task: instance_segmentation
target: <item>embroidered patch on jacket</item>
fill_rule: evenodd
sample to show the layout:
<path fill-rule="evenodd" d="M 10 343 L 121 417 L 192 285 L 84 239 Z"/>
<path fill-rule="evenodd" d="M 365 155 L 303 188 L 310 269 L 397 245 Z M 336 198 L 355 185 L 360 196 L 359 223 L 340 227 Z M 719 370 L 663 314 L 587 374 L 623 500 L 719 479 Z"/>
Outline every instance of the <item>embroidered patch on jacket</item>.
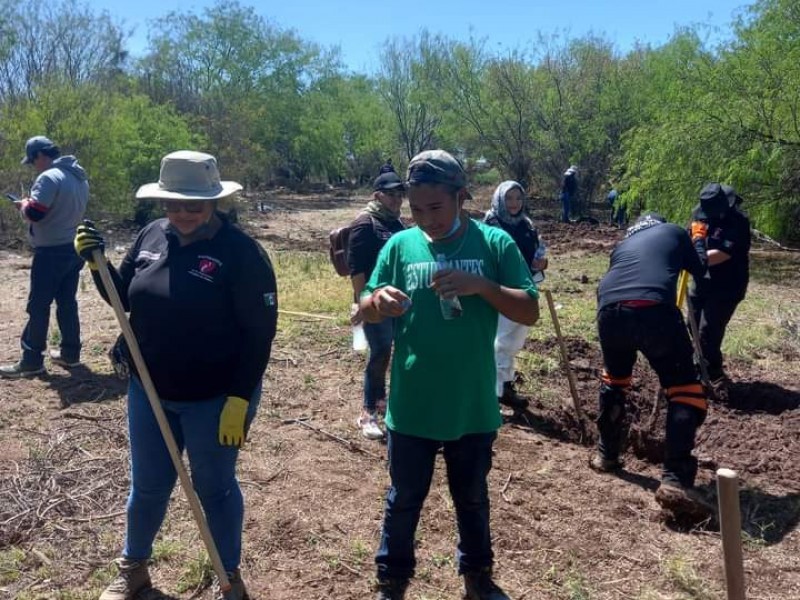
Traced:
<path fill-rule="evenodd" d="M 215 277 L 222 265 L 222 262 L 216 258 L 205 255 L 200 255 L 198 258 L 198 262 L 197 266 L 189 271 L 190 274 L 209 282 L 213 282 Z"/>
<path fill-rule="evenodd" d="M 137 261 L 142 260 L 151 261 L 155 261 L 161 258 L 161 252 L 153 252 L 145 250 L 140 250 L 136 258 Z"/>
<path fill-rule="evenodd" d="M 273 307 L 277 305 L 277 293 L 272 292 L 270 293 L 265 293 L 263 297 L 264 297 L 264 302 L 267 307 Z"/>

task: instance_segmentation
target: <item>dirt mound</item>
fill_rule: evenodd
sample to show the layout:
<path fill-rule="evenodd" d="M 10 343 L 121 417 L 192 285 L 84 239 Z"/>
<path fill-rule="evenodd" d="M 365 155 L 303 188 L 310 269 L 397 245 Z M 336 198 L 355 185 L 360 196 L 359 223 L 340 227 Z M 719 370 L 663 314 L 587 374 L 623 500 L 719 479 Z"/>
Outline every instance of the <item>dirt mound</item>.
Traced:
<path fill-rule="evenodd" d="M 707 418 L 698 435 L 697 453 L 704 467 L 724 466 L 735 469 L 752 481 L 761 484 L 779 485 L 791 490 L 800 490 L 800 461 L 795 460 L 800 453 L 800 391 L 795 381 L 776 381 L 775 376 L 749 364 L 740 362 L 732 364 L 729 370 L 734 382 L 730 388 L 730 398 L 727 404 L 712 403 Z M 530 424 L 550 436 L 570 442 L 594 445 L 596 441 L 597 396 L 602 362 L 599 347 L 579 338 L 566 338 L 568 351 L 586 422 L 583 429 L 572 411 L 560 406 L 553 407 L 538 400 L 532 402 L 528 419 Z M 629 456 L 655 464 L 663 462 L 666 400 L 659 396 L 660 387 L 657 378 L 644 360 L 640 358 L 635 367 L 627 407 L 628 440 L 626 450 Z M 543 340 L 528 340 L 525 350 L 539 354 L 551 354 L 559 352 L 556 337 Z M 566 387 L 563 374 L 559 371 L 548 374 L 535 374 L 538 385 L 553 387 Z"/>

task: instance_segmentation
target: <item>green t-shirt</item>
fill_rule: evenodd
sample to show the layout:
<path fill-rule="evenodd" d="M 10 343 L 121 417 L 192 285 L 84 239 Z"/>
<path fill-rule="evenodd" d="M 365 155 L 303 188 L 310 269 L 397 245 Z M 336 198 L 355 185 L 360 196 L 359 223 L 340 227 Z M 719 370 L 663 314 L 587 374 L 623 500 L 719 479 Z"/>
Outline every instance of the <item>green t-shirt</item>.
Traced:
<path fill-rule="evenodd" d="M 498 312 L 478 295 L 459 297 L 464 312 L 457 319 L 445 320 L 442 315 L 439 297 L 430 287 L 432 277 L 438 268 L 436 256 L 444 253 L 449 267 L 480 275 L 509 288 L 524 289 L 532 298 L 538 298 L 538 292 L 514 240 L 503 230 L 470 220 L 462 238 L 446 244 L 429 242 L 418 227 L 394 234 L 380 252 L 376 266 L 364 291 L 365 296 L 378 288 L 390 285 L 406 293 L 412 299 L 412 307 L 396 320 L 390 390 L 386 426 L 399 433 L 443 441 L 458 439 L 467 434 L 493 432 L 500 426 L 501 421 L 495 387 L 496 373 L 494 349 Z"/>

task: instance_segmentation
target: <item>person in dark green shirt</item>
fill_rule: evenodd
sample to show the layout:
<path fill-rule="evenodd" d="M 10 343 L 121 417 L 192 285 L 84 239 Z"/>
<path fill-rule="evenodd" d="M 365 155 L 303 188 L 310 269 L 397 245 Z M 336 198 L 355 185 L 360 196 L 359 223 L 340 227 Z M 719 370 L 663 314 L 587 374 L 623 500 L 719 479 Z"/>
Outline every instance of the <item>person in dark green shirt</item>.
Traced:
<path fill-rule="evenodd" d="M 516 244 L 506 232 L 466 218 L 461 206 L 468 196 L 466 174 L 458 161 L 445 151 L 436 150 L 419 153 L 409 164 L 407 179 L 410 208 L 417 226 L 394 235 L 382 250 L 361 298 L 361 312 L 368 323 L 396 317 L 390 391 L 386 419 L 391 485 L 387 495 L 381 544 L 376 557 L 380 600 L 401 600 L 415 569 L 414 537 L 422 505 L 430 487 L 437 451 L 442 447 L 457 518 L 459 571 L 465 578 L 465 597 L 471 600 L 502 600 L 508 598 L 492 580 L 493 553 L 491 546 L 487 476 L 491 466 L 492 446 L 501 422 L 495 390 L 494 342 L 499 314 L 526 325 L 533 325 L 539 317 L 538 292 Z"/>

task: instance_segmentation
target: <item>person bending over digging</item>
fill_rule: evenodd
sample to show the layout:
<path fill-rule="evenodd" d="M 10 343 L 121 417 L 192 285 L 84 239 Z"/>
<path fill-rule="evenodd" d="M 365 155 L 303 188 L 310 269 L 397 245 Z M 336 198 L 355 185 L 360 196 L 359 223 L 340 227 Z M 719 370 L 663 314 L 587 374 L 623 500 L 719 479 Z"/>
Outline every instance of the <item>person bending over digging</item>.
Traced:
<path fill-rule="evenodd" d="M 262 378 L 268 362 L 277 322 L 276 282 L 270 260 L 261 247 L 216 210 L 218 201 L 242 189 L 238 183 L 220 180 L 215 157 L 199 152 L 177 151 L 162 158 L 159 182 L 140 187 L 135 197 L 160 200 L 167 216 L 145 225 L 117 270 L 108 265 L 153 381 L 177 445 L 189 455 L 192 479 L 232 588 L 224 595 L 215 580 L 214 600 L 243 600 L 247 595 L 239 570 L 243 516 L 243 498 L 235 473 L 236 459 L 260 400 Z M 131 600 L 151 585 L 147 566 L 177 475 L 135 366 L 129 359 L 128 415 L 131 461 L 131 488 L 127 506 L 127 527 L 122 557 L 116 561 L 120 574 L 104 591 L 100 600 Z M 109 299 L 93 261 L 93 251 L 105 248 L 101 234 L 89 223 L 79 226 L 74 247 L 89 264 L 95 284 L 105 299 Z"/>
<path fill-rule="evenodd" d="M 404 226 L 400 219 L 400 212 L 405 193 L 405 186 L 399 175 L 391 169 L 381 173 L 374 181 L 374 193 L 372 199 L 351 225 L 348 247 L 348 262 L 356 304 L 376 263 L 379 252 L 393 234 L 403 230 Z M 386 413 L 386 373 L 390 362 L 394 325 L 394 319 L 385 319 L 379 323 L 364 323 L 364 331 L 369 347 L 369 358 L 365 369 L 362 411 L 356 422 L 364 437 L 368 439 L 383 439 L 384 435 L 377 421 Z M 357 303 L 352 311 L 351 322 L 354 326 L 363 320 Z M 388 167 L 384 165 L 382 171 Z"/>
<path fill-rule="evenodd" d="M 592 469 L 610 473 L 622 467 L 620 456 L 626 410 L 625 403 L 638 350 L 649 361 L 667 395 L 666 445 L 661 484 L 656 493 L 657 502 L 676 516 L 705 518 L 710 507 L 693 488 L 697 470 L 697 460 L 692 454 L 697 430 L 706 417 L 707 401 L 693 362 L 693 349 L 683 317 L 676 303 L 677 281 L 681 271 L 686 270 L 696 279 L 703 278 L 706 269 L 687 232 L 675 224 L 668 224 L 659 214 L 649 213 L 639 218 L 612 252 L 609 269 L 599 284 L 597 321 L 604 366 L 599 397 L 598 431 L 600 440 L 597 453 L 591 461 Z"/>
<path fill-rule="evenodd" d="M 443 150 L 434 150 L 415 155 L 408 167 L 407 182 L 410 207 L 417 226 L 394 235 L 384 247 L 362 296 L 361 307 L 366 322 L 379 322 L 387 318 L 396 318 L 395 343 L 386 421 L 391 484 L 387 494 L 381 540 L 376 557 L 379 600 L 402 600 L 415 568 L 414 539 L 422 506 L 430 487 L 437 451 L 442 448 L 459 531 L 458 552 L 459 572 L 464 578 L 466 599 L 473 600 L 505 600 L 507 596 L 492 580 L 493 554 L 490 535 L 487 476 L 491 467 L 492 447 L 501 420 L 495 390 L 494 341 L 499 313 L 517 322 L 532 326 L 539 317 L 538 292 L 528 269 L 511 237 L 502 230 L 460 216 L 463 203 L 468 196 L 466 175 L 458 160 Z"/>
<path fill-rule="evenodd" d="M 485 214 L 484 222 L 489 225 L 501 228 L 511 235 L 518 247 L 535 281 L 543 280 L 548 261 L 544 256 L 545 246 L 532 222 L 525 212 L 526 197 L 523 188 L 518 182 L 509 180 L 501 183 L 494 192 L 490 210 Z M 518 395 L 514 387 L 514 358 L 524 345 L 529 328 L 525 325 L 511 321 L 500 313 L 495 344 L 495 354 L 497 371 L 496 392 L 499 402 L 516 410 L 524 410 L 528 405 L 528 400 Z"/>

